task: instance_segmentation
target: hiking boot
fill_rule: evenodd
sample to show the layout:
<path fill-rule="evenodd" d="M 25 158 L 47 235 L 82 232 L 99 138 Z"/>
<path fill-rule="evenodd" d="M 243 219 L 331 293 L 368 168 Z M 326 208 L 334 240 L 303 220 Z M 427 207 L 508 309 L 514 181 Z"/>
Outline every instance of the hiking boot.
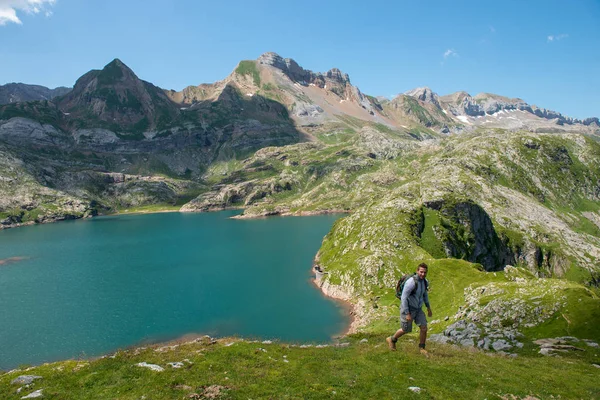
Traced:
<path fill-rule="evenodd" d="M 429 358 L 429 353 L 424 348 L 420 348 L 420 353 L 426 357 L 427 358 Z"/>
<path fill-rule="evenodd" d="M 390 349 L 390 350 L 395 351 L 396 349 L 396 342 L 394 341 L 392 337 L 387 337 L 386 340 Z"/>

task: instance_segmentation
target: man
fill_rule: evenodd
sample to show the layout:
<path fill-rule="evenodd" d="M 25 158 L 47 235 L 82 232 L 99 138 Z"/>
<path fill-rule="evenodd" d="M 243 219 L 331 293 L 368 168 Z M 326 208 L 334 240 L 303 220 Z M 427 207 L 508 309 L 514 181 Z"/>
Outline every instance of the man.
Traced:
<path fill-rule="evenodd" d="M 425 279 L 427 275 L 428 267 L 425 263 L 421 263 L 417 268 L 415 277 L 408 278 L 404 286 L 401 297 L 400 313 L 401 327 L 393 336 L 385 338 L 391 350 L 396 350 L 396 341 L 403 335 L 412 331 L 412 322 L 414 321 L 420 328 L 420 342 L 419 344 L 420 352 L 426 356 L 429 355 L 425 349 L 425 345 L 427 334 L 427 320 L 422 309 L 423 302 L 427 308 L 428 316 L 432 318 L 432 312 L 430 305 L 427 291 L 428 287 L 428 283 Z"/>

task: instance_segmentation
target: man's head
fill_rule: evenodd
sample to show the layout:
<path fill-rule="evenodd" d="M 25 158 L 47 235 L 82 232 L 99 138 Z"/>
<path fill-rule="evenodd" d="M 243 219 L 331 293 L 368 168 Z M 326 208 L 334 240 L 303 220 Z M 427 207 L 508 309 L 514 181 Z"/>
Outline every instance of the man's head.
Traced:
<path fill-rule="evenodd" d="M 421 279 L 425 279 L 425 278 L 427 275 L 428 268 L 427 264 L 423 263 L 422 263 L 418 265 L 416 272 L 420 280 Z"/>

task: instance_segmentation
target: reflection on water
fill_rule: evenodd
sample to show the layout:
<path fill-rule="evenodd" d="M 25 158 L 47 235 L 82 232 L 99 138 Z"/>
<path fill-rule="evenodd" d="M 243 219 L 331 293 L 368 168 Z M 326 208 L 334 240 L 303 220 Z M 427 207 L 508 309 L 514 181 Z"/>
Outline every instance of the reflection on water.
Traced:
<path fill-rule="evenodd" d="M 28 259 L 30 257 L 20 257 L 16 256 L 18 257 L 11 257 L 3 259 L 0 259 L 0 266 L 18 262 L 24 260 Z"/>

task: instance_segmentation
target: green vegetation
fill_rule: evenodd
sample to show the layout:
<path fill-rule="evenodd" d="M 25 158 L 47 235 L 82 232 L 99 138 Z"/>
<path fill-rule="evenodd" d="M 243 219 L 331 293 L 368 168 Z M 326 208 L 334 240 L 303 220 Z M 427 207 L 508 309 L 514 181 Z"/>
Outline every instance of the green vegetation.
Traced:
<path fill-rule="evenodd" d="M 238 75 L 250 75 L 252 78 L 255 85 L 259 87 L 261 82 L 260 75 L 258 70 L 256 66 L 256 62 L 251 60 L 245 60 L 241 61 L 235 71 Z"/>
<path fill-rule="evenodd" d="M 427 127 L 439 125 L 438 121 L 424 108 L 419 104 L 417 100 L 412 97 L 408 96 L 404 96 L 404 106 L 407 113 L 414 115 L 417 120 L 421 123 Z"/>
<path fill-rule="evenodd" d="M 421 247 L 424 249 L 435 258 L 446 258 L 442 242 L 439 240 L 434 231 L 435 227 L 439 227 L 441 224 L 439 213 L 437 211 L 423 207 L 424 221 L 424 226 L 421 238 Z"/>

